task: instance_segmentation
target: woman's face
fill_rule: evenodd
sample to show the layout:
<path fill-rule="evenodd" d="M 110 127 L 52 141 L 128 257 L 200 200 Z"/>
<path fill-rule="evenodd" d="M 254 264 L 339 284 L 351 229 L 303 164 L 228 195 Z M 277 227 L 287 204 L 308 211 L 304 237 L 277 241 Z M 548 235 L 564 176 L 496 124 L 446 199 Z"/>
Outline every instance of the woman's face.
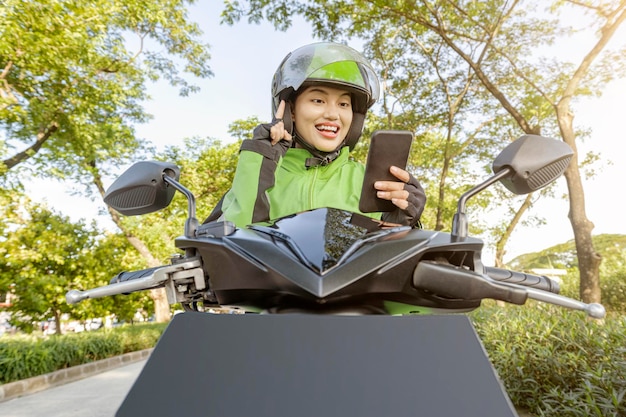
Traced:
<path fill-rule="evenodd" d="M 293 114 L 293 120 L 302 139 L 320 151 L 331 152 L 338 148 L 344 140 L 347 134 L 353 118 L 351 95 L 345 90 L 320 85 L 307 87 L 296 99 Z"/>

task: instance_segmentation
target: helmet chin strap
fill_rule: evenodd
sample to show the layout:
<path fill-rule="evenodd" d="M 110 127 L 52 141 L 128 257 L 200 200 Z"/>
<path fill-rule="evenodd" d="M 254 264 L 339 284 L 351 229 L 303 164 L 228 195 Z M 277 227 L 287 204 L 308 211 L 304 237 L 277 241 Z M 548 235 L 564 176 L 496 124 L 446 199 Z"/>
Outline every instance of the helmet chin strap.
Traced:
<path fill-rule="evenodd" d="M 306 159 L 305 163 L 306 169 L 319 165 L 324 166 L 329 164 L 335 160 L 341 152 L 341 148 L 345 145 L 345 141 L 340 144 L 339 147 L 334 150 L 329 152 L 321 151 L 316 148 L 312 146 L 300 137 L 299 133 L 294 128 L 294 140 L 303 148 L 314 156 Z"/>

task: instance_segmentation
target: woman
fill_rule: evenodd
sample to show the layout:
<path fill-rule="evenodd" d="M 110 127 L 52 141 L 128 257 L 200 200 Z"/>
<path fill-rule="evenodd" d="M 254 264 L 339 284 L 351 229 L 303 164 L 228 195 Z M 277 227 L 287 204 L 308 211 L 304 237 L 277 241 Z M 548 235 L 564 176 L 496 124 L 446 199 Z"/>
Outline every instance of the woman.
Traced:
<path fill-rule="evenodd" d="M 232 221 L 239 227 L 321 207 L 330 207 L 359 213 L 359 201 L 364 175 L 364 165 L 349 158 L 349 154 L 361 136 L 367 111 L 379 97 L 379 82 L 371 66 L 363 56 L 353 49 L 341 44 L 322 42 L 304 46 L 290 53 L 280 65 L 274 76 L 272 84 L 272 112 L 274 116 L 272 123 L 260 125 L 254 131 L 253 138 L 243 141 L 232 188 L 224 197 L 221 205 L 222 219 Z M 406 171 L 393 166 L 390 171 L 399 181 L 377 181 L 375 186 L 379 198 L 392 201 L 398 209 L 387 213 L 371 213 L 367 215 L 387 222 L 413 226 L 417 225 L 426 201 L 425 193 L 417 180 Z M 218 217 L 212 214 L 209 219 Z"/>

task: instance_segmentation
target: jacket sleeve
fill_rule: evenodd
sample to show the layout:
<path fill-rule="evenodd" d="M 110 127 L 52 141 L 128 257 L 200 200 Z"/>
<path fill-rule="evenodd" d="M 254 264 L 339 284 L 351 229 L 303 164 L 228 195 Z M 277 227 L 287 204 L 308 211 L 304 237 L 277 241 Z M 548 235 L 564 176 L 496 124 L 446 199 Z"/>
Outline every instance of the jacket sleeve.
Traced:
<path fill-rule="evenodd" d="M 239 159 L 231 188 L 225 196 L 222 205 L 223 219 L 234 222 L 238 227 L 244 227 L 249 224 L 256 222 L 269 220 L 270 204 L 267 195 L 267 190 L 274 186 L 275 180 L 275 174 L 284 154 L 290 146 L 290 142 L 283 140 L 272 146 L 269 137 L 269 130 L 272 124 L 263 124 L 254 129 L 253 139 L 244 140 L 241 145 Z"/>

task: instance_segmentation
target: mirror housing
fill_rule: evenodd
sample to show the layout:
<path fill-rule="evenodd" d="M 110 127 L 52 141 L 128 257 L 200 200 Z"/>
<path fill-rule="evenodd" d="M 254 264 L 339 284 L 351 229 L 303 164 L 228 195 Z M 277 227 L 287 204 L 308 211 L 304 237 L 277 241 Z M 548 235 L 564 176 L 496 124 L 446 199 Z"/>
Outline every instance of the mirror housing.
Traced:
<path fill-rule="evenodd" d="M 453 218 L 452 229 L 452 238 L 459 241 L 467 237 L 469 227 L 466 216 L 465 208 L 468 199 L 498 181 L 515 194 L 526 194 L 543 187 L 557 179 L 565 170 L 569 164 L 574 154 L 573 150 L 564 142 L 551 138 L 534 135 L 524 135 L 517 139 L 502 150 L 492 164 L 494 175 L 465 193 L 458 199 L 457 210 Z"/>
<path fill-rule="evenodd" d="M 168 206 L 173 198 L 176 190 L 163 178 L 166 176 L 178 181 L 180 174 L 179 167 L 171 163 L 156 161 L 142 161 L 136 163 L 129 168 L 119 177 L 114 181 L 105 194 L 104 199 L 105 203 L 125 216 L 141 215 L 157 211 Z"/>
<path fill-rule="evenodd" d="M 493 172 L 497 174 L 505 169 L 510 168 L 512 173 L 499 180 L 507 189 L 516 194 L 521 195 L 535 191 L 549 184 L 562 175 L 569 164 L 574 154 L 573 150 L 563 141 L 536 135 L 524 135 L 510 144 L 497 156 L 492 165 Z"/>

